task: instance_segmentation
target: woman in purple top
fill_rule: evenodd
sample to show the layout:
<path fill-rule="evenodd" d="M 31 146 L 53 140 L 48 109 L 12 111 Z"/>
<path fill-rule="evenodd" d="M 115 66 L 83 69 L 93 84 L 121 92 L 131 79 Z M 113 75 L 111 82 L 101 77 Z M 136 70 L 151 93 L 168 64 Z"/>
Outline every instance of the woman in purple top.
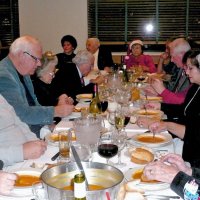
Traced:
<path fill-rule="evenodd" d="M 124 63 L 126 64 L 127 68 L 130 68 L 136 66 L 141 66 L 143 70 L 143 72 L 147 72 L 152 73 L 156 72 L 156 68 L 154 63 L 152 57 L 148 55 L 145 55 L 144 56 L 142 46 L 143 48 L 143 42 L 140 40 L 133 40 L 129 46 L 128 54 L 129 55 L 125 56 Z M 130 50 L 130 54 L 129 52 Z"/>

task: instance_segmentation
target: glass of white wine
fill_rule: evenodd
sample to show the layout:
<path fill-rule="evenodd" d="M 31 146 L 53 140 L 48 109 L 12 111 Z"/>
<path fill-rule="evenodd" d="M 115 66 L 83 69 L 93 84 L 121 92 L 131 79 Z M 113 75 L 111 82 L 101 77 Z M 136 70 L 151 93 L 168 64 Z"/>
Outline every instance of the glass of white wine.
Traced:
<path fill-rule="evenodd" d="M 124 127 L 125 125 L 125 116 L 121 109 L 118 109 L 115 113 L 115 126 L 119 133 Z"/>

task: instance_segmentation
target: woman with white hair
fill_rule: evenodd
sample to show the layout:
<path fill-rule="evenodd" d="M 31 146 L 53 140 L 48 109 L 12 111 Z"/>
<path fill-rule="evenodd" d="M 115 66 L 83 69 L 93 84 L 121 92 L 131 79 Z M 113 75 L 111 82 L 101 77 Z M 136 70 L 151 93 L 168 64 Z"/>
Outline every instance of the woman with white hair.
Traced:
<path fill-rule="evenodd" d="M 94 56 L 89 51 L 85 50 L 80 50 L 82 51 L 78 51 L 76 55 L 73 59 L 73 63 L 68 63 L 66 67 L 61 69 L 56 73 L 55 77 L 52 82 L 52 90 L 54 94 L 53 96 L 56 98 L 60 95 L 64 93 L 76 100 L 76 96 L 77 94 L 86 93 L 92 93 L 93 91 L 93 83 L 97 83 L 101 80 L 98 78 L 94 80 L 90 80 L 87 84 L 84 80 L 83 77 L 87 76 L 93 67 L 94 63 Z"/>
<path fill-rule="evenodd" d="M 42 66 L 36 69 L 35 76 L 32 81 L 33 81 L 34 91 L 37 97 L 39 103 L 44 106 L 50 106 L 60 104 L 64 101 L 69 104 L 73 104 L 73 100 L 65 94 L 63 94 L 56 99 L 52 97 L 51 84 L 52 81 L 55 76 L 56 70 L 56 66 L 58 62 L 56 55 L 49 51 L 48 51 L 44 53 L 41 62 L 42 60 Z"/>

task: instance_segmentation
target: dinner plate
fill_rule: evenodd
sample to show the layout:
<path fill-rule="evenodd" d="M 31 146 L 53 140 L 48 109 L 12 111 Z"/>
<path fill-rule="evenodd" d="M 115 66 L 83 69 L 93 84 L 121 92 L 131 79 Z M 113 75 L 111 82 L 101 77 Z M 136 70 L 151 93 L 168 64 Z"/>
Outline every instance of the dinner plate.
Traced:
<path fill-rule="evenodd" d="M 76 95 L 76 98 L 78 102 L 90 102 L 92 98 L 92 94 L 78 94 L 80 95 Z"/>
<path fill-rule="evenodd" d="M 142 109 L 135 111 L 135 114 L 139 116 L 146 117 L 158 117 L 162 118 L 164 114 L 163 111 L 159 110 L 151 109 L 145 109 L 147 110 L 143 109 Z"/>
<path fill-rule="evenodd" d="M 33 196 L 32 190 L 32 186 L 28 186 L 20 187 L 15 186 L 13 190 L 12 190 L 10 194 L 6 195 L 0 195 L 7 198 L 8 196 L 8 200 L 10 198 L 14 199 L 15 198 L 23 199 L 21 198 L 25 197 L 29 197 Z M 29 175 L 38 176 L 38 178 L 41 174 L 43 170 L 42 169 L 26 168 L 25 169 L 21 169 L 9 171 L 12 173 L 15 173 L 19 175 Z"/>
<path fill-rule="evenodd" d="M 163 190 L 164 189 L 169 188 L 169 184 L 168 183 L 158 182 L 150 182 L 152 183 L 144 182 L 139 182 L 139 184 L 137 186 L 145 191 Z M 141 167 L 134 167 L 136 168 L 132 168 L 127 171 L 126 171 L 124 175 L 126 180 L 128 181 L 135 180 L 137 180 L 132 177 L 132 176 L 135 172 L 139 170 L 143 170 L 143 168 Z"/>
<path fill-rule="evenodd" d="M 150 147 L 154 148 L 163 146 L 167 145 L 172 142 L 172 137 L 169 133 L 165 132 L 161 132 L 163 133 L 156 134 L 154 140 L 153 137 L 152 133 L 140 133 L 136 134 L 133 136 L 132 137 L 130 141 L 131 142 L 135 143 L 149 147 Z M 145 137 L 146 139 L 146 140 L 144 139 Z M 153 141 L 150 141 L 151 140 Z M 155 141 L 156 140 L 158 141 Z"/>
<path fill-rule="evenodd" d="M 162 101 L 162 97 L 156 96 L 150 96 L 144 97 L 146 96 L 141 96 L 142 101 L 143 100 L 152 101 L 156 101 L 161 102 Z"/>

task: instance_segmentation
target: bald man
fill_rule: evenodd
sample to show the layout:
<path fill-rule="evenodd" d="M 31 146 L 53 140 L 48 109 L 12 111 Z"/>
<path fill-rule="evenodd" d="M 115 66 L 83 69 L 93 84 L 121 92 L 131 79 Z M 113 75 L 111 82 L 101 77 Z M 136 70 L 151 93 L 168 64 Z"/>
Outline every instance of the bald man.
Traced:
<path fill-rule="evenodd" d="M 98 38 L 88 38 L 86 44 L 86 46 L 87 50 L 93 54 L 95 58 L 94 65 L 94 70 L 104 70 L 108 72 L 112 71 L 111 70 L 111 66 L 113 65 L 112 55 L 110 51 L 106 48 L 101 46 Z"/>

